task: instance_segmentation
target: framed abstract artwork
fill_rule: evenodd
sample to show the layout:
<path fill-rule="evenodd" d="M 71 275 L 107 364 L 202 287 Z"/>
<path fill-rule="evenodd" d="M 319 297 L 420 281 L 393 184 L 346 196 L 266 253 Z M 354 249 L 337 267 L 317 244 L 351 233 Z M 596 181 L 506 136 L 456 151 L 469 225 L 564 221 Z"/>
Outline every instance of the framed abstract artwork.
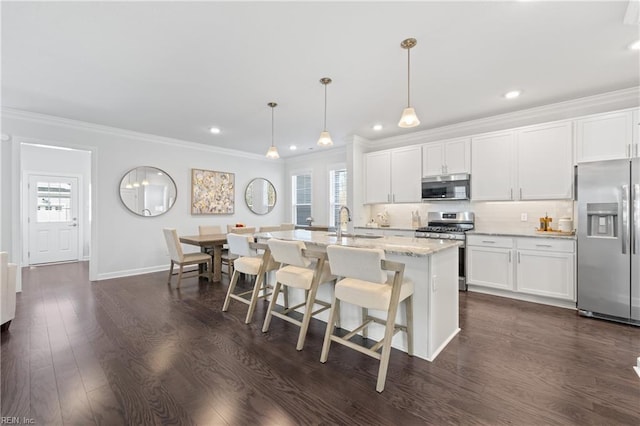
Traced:
<path fill-rule="evenodd" d="M 197 169 L 192 169 L 191 184 L 191 214 L 195 215 L 206 214 L 234 214 L 235 185 L 235 175 L 231 173 Z"/>

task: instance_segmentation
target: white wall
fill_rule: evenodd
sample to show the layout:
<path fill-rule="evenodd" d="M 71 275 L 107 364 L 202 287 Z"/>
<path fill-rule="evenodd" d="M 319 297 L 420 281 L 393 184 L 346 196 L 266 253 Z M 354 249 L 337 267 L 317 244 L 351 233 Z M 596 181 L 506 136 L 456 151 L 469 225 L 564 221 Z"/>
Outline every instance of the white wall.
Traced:
<path fill-rule="evenodd" d="M 312 216 L 314 220 L 313 224 L 319 226 L 327 226 L 329 222 L 329 171 L 334 168 L 347 166 L 347 160 L 345 146 L 321 151 L 312 154 L 304 155 L 285 160 L 286 192 L 284 199 L 286 204 L 286 210 L 285 214 L 288 222 L 292 222 L 292 210 L 291 177 L 300 172 L 310 172 L 312 175 Z M 347 179 L 351 179 L 350 175 Z"/>
<path fill-rule="evenodd" d="M 79 225 L 82 237 L 80 255 L 81 259 L 88 260 L 90 255 L 90 243 L 91 239 L 90 228 L 90 195 L 91 173 L 91 152 L 78 150 L 63 150 L 24 144 L 21 147 L 21 167 L 24 183 L 26 178 L 25 173 L 63 175 L 61 174 L 78 175 L 82 186 L 80 199 L 82 203 L 79 207 Z M 28 214 L 28 201 L 23 192 L 23 203 L 22 207 L 23 217 L 23 228 L 22 233 L 24 237 L 22 264 L 27 264 L 26 252 L 28 248 L 28 223 L 24 219 Z"/>
<path fill-rule="evenodd" d="M 92 243 L 91 247 L 92 259 L 91 269 L 92 279 L 102 279 L 166 269 L 170 262 L 161 229 L 165 227 L 175 227 L 180 235 L 197 234 L 198 224 L 225 225 L 240 222 L 257 226 L 283 223 L 285 216 L 284 202 L 278 202 L 272 213 L 262 216 L 254 215 L 244 204 L 244 189 L 252 178 L 261 177 L 269 179 L 274 185 L 278 194 L 284 193 L 283 162 L 270 160 L 260 156 L 213 148 L 200 144 L 178 141 L 84 123 L 16 111 L 3 111 L 2 124 L 3 133 L 11 134 L 13 142 L 35 140 L 51 144 L 92 151 Z M 175 180 L 178 190 L 176 204 L 167 214 L 152 218 L 137 216 L 128 211 L 120 201 L 118 188 L 122 177 L 129 169 L 142 165 L 149 165 L 165 170 Z M 192 167 L 235 173 L 235 213 L 231 215 L 190 215 L 190 184 Z M 12 174 L 3 167 L 2 181 Z"/>

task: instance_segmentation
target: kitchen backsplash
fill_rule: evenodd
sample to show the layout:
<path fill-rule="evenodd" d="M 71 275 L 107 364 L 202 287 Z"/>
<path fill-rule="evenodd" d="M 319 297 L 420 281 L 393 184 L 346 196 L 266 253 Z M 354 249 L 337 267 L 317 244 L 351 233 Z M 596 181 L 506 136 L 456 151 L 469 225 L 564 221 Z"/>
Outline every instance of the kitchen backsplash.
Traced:
<path fill-rule="evenodd" d="M 529 231 L 539 226 L 539 218 L 547 215 L 553 219 L 552 228 L 557 228 L 558 219 L 562 217 L 574 218 L 574 202 L 570 200 L 554 200 L 552 201 L 494 202 L 446 202 L 411 204 L 382 204 L 369 206 L 369 220 L 377 218 L 379 213 L 387 212 L 390 227 L 412 229 L 412 213 L 418 210 L 421 220 L 421 226 L 426 226 L 428 211 L 474 211 L 477 229 L 496 230 L 503 229 Z M 526 214 L 528 220 L 522 221 L 522 214 Z"/>

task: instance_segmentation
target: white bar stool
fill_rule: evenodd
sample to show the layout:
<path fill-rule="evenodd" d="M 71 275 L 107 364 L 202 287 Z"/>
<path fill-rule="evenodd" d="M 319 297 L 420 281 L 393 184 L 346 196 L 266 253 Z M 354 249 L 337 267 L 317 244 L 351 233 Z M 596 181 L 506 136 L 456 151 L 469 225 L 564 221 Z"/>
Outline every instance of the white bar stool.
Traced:
<path fill-rule="evenodd" d="M 407 335 L 408 355 L 413 356 L 412 302 L 413 282 L 403 279 L 405 264 L 385 260 L 384 251 L 380 249 L 355 248 L 332 245 L 327 247 L 327 251 L 332 273 L 343 278 L 336 283 L 332 308 L 327 325 L 320 361 L 326 363 L 331 342 L 336 342 L 380 360 L 376 390 L 382 392 L 385 384 L 393 335 L 399 331 L 405 331 Z M 345 336 L 339 337 L 333 333 L 341 301 L 362 307 L 363 323 Z M 355 343 L 349 340 L 362 330 L 363 337 L 367 338 L 366 328 L 374 322 L 385 326 L 384 338 L 369 348 Z M 406 325 L 395 324 L 399 303 L 405 300 L 406 316 Z M 367 311 L 370 309 L 388 312 L 386 320 L 370 316 Z"/>
<path fill-rule="evenodd" d="M 296 349 L 302 350 L 311 317 L 330 308 L 331 304 L 316 299 L 316 294 L 320 284 L 327 282 L 335 281 L 336 277 L 331 274 L 325 253 L 308 251 L 304 243 L 300 241 L 285 241 L 271 238 L 267 242 L 274 260 L 282 265 L 276 272 L 276 283 L 266 316 L 262 331 L 267 333 L 273 315 L 301 327 L 299 334 Z M 286 308 L 281 312 L 276 312 L 275 307 L 279 293 L 283 285 L 292 288 L 304 289 L 306 294 L 305 302 Z M 304 306 L 305 308 L 302 321 L 298 321 L 286 314 Z M 323 306 L 314 312 L 313 310 L 315 304 Z"/>
<path fill-rule="evenodd" d="M 226 236 L 230 253 L 241 256 L 234 260 L 234 270 L 224 302 L 222 311 L 226 312 L 231 299 L 250 305 L 244 323 L 249 324 L 252 320 L 258 299 L 268 297 L 271 293 L 266 292 L 270 288 L 265 279 L 265 274 L 270 271 L 277 269 L 279 265 L 273 261 L 269 248 L 264 244 L 259 244 L 253 243 L 253 236 L 244 234 L 235 234 L 231 233 Z M 253 289 L 236 294 L 234 292 L 240 273 L 251 275 L 255 277 Z M 258 254 L 256 248 L 264 249 L 263 254 Z M 248 299 L 244 296 L 251 294 Z M 261 289 L 263 294 L 259 295 Z"/>

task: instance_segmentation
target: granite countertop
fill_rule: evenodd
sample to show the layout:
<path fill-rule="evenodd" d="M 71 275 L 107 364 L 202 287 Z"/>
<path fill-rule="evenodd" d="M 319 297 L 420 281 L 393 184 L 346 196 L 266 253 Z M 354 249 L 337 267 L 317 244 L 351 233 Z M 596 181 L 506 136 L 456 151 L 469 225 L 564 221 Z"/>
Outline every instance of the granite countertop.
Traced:
<path fill-rule="evenodd" d="M 359 237 L 355 234 L 346 234 L 351 236 L 343 236 L 339 241 L 334 233 L 319 231 L 296 230 L 292 231 L 280 231 L 254 234 L 258 240 L 262 240 L 273 238 L 302 241 L 311 245 L 315 245 L 324 248 L 329 245 L 338 244 L 338 245 L 365 248 L 378 248 L 383 249 L 385 253 L 418 257 L 426 257 L 433 253 L 453 247 L 460 246 L 462 243 L 458 241 L 416 238 L 402 237 L 389 237 L 367 238 L 367 236 Z"/>
<path fill-rule="evenodd" d="M 552 238 L 576 240 L 576 234 L 571 234 L 551 232 L 541 232 L 534 229 L 526 230 L 528 229 L 514 228 L 502 228 L 500 229 L 479 227 L 467 232 L 466 235 L 483 235 L 500 236 L 523 237 Z"/>
<path fill-rule="evenodd" d="M 416 229 L 415 228 L 411 228 L 391 227 L 384 227 L 380 226 L 376 227 L 358 226 L 354 226 L 354 229 L 373 230 L 379 229 L 380 230 L 386 230 L 407 231 L 415 231 Z"/>

